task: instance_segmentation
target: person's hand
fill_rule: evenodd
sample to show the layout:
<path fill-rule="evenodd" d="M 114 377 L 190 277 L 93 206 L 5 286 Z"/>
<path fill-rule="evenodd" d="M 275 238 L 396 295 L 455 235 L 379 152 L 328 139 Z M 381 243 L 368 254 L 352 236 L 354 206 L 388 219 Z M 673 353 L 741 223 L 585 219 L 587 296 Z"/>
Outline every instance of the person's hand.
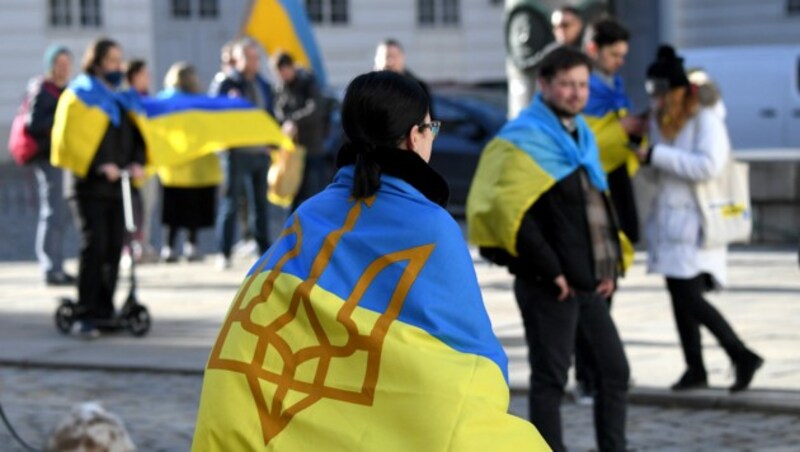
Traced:
<path fill-rule="evenodd" d="M 103 174 L 109 182 L 116 182 L 120 177 L 120 171 L 119 167 L 115 164 L 111 163 L 101 165 L 98 169 L 99 173 Z"/>
<path fill-rule="evenodd" d="M 601 280 L 596 289 L 596 292 L 606 299 L 610 298 L 613 294 L 615 290 L 615 283 L 613 279 L 606 278 L 606 279 Z"/>
<path fill-rule="evenodd" d="M 650 148 L 646 147 L 647 146 L 642 146 L 635 150 L 634 151 L 640 163 L 645 164 L 649 162 L 650 158 L 650 152 L 651 152 Z"/>
<path fill-rule="evenodd" d="M 136 163 L 132 163 L 132 164 L 128 166 L 128 168 L 131 178 L 136 179 L 140 179 L 144 178 L 145 174 L 143 167 L 140 164 Z"/>
<path fill-rule="evenodd" d="M 644 135 L 645 130 L 646 126 L 646 122 L 641 118 L 637 116 L 626 116 L 620 119 L 620 123 L 626 133 L 630 136 L 640 136 Z"/>
<path fill-rule="evenodd" d="M 297 134 L 297 128 L 296 124 L 292 121 L 287 121 L 283 123 L 282 128 L 283 133 L 293 140 L 296 138 Z"/>
<path fill-rule="evenodd" d="M 559 289 L 558 301 L 563 301 L 570 297 L 574 295 L 574 291 L 570 288 L 566 279 L 563 274 L 556 277 L 554 281 L 555 284 Z"/>

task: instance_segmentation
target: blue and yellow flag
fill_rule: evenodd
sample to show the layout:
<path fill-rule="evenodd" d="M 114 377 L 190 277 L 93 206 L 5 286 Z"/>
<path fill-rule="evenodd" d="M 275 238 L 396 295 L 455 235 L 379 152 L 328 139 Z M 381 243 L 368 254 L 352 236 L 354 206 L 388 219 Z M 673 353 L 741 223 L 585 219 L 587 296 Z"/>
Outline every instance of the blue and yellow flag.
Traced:
<path fill-rule="evenodd" d="M 320 86 L 326 86 L 326 74 L 321 56 L 313 34 L 312 27 L 301 2 L 297 0 L 253 0 L 251 5 L 250 14 L 243 28 L 243 33 L 250 36 L 262 45 L 269 55 L 281 50 L 291 55 L 297 64 L 313 71 L 316 79 Z"/>
<path fill-rule="evenodd" d="M 345 166 L 327 189 L 299 207 L 276 242 L 252 268 L 238 291 L 214 346 L 206 368 L 192 451 L 433 451 L 520 451 L 549 450 L 532 424 L 508 414 L 507 359 L 487 316 L 470 256 L 457 225 L 447 213 L 406 182 L 384 174 L 378 195 L 365 201 L 354 201 L 350 195 L 354 168 Z"/>
<path fill-rule="evenodd" d="M 576 117 L 578 136 L 577 142 L 565 132 L 559 120 L 544 104 L 540 93 L 527 108 L 516 118 L 507 123 L 493 140 L 488 143 L 481 156 L 467 200 L 467 223 L 469 241 L 479 246 L 501 248 L 514 256 L 518 255 L 516 240 L 518 231 L 525 214 L 538 199 L 558 182 L 582 166 L 586 170 L 591 183 L 600 191 L 607 190 L 606 176 L 601 166 L 594 137 L 587 124 L 580 115 Z"/>
<path fill-rule="evenodd" d="M 119 125 L 123 114 L 129 114 L 140 128 L 144 122 L 144 110 L 138 96 L 131 92 L 117 93 L 110 91 L 105 85 L 95 78 L 82 73 L 72 81 L 64 91 L 57 105 L 52 133 L 51 164 L 67 169 L 81 177 L 85 177 L 109 125 Z"/>
<path fill-rule="evenodd" d="M 590 96 L 583 113 L 587 123 L 594 133 L 604 170 L 609 173 L 617 169 L 623 164 L 627 165 L 629 175 L 633 176 L 638 171 L 639 165 L 638 159 L 628 146 L 630 139 L 618 120 L 628 115 L 631 107 L 630 101 L 624 90 L 622 78 L 618 75 L 613 78 L 614 86 L 610 86 L 596 74 L 592 73 L 589 84 L 590 90 Z"/>
<path fill-rule="evenodd" d="M 242 98 L 212 97 L 206 95 L 181 93 L 173 90 L 154 98 L 142 99 L 147 118 L 147 141 L 150 163 L 157 166 L 172 166 L 181 165 L 208 154 L 235 147 L 273 144 L 285 149 L 295 149 L 292 140 L 284 135 L 276 121 L 264 111 Z"/>

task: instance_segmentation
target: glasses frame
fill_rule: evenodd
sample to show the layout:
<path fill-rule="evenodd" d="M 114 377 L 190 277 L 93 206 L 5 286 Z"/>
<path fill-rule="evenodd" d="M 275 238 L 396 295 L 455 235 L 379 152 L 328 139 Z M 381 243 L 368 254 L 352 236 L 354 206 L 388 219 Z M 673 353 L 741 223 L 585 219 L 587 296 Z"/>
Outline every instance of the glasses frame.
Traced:
<path fill-rule="evenodd" d="M 434 140 L 437 136 L 441 128 L 441 121 L 429 121 L 431 122 L 417 124 L 420 131 L 425 131 L 423 130 L 430 127 Z"/>

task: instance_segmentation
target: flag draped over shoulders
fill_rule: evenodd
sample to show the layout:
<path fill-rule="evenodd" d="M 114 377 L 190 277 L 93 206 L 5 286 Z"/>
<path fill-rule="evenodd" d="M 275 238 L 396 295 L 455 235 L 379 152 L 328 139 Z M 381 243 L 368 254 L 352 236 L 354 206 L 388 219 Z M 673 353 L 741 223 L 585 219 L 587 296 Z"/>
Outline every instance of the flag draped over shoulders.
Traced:
<path fill-rule="evenodd" d="M 545 104 L 539 93 L 530 105 L 516 118 L 507 123 L 493 140 L 488 143 L 481 156 L 467 200 L 467 215 L 468 237 L 471 242 L 479 246 L 502 248 L 517 257 L 516 237 L 524 215 L 541 196 L 561 180 L 579 168 L 585 169 L 592 185 L 600 191 L 607 190 L 606 176 L 600 163 L 594 136 L 586 123 L 580 115 L 575 118 L 578 137 L 577 141 L 568 134 L 557 117 Z"/>
<path fill-rule="evenodd" d="M 486 314 L 468 250 L 463 243 L 458 226 L 445 211 L 403 180 L 383 174 L 376 197 L 355 201 L 350 195 L 353 179 L 353 166 L 342 168 L 331 186 L 299 207 L 274 245 L 250 270 L 236 296 L 211 353 L 205 374 L 193 446 L 193 451 L 296 450 L 353 451 L 483 451 L 549 450 L 532 424 L 508 414 L 507 359 Z"/>
<path fill-rule="evenodd" d="M 213 97 L 172 92 L 153 98 L 141 98 L 135 91 L 112 92 L 104 84 L 94 77 L 82 74 L 69 84 L 57 106 L 52 135 L 53 145 L 51 157 L 52 164 L 69 170 L 81 177 L 85 175 L 109 126 L 119 126 L 123 114 L 129 115 L 136 125 L 144 140 L 147 153 L 147 164 L 153 166 L 171 166 L 182 165 L 214 152 L 240 146 L 273 145 L 286 149 L 295 149 L 292 140 L 283 134 L 279 126 L 269 114 L 241 98 Z"/>
<path fill-rule="evenodd" d="M 592 73 L 589 84 L 590 90 L 590 96 L 583 113 L 588 125 L 594 132 L 604 170 L 609 173 L 627 164 L 629 175 L 633 175 L 638 171 L 639 165 L 635 155 L 628 147 L 629 137 L 618 121 L 629 114 L 631 103 L 625 91 L 621 77 L 617 75 L 613 79 L 614 86 L 610 86 L 597 73 Z"/>
<path fill-rule="evenodd" d="M 86 174 L 109 125 L 119 126 L 123 114 L 129 114 L 140 129 L 144 119 L 144 109 L 137 95 L 130 93 L 117 93 L 110 90 L 96 78 L 82 73 L 72 81 L 64 91 L 57 105 L 52 133 L 52 143 L 51 162 L 54 166 L 63 167 L 82 177 Z"/>
<path fill-rule="evenodd" d="M 321 55 L 314 37 L 312 27 L 302 4 L 299 0 L 252 0 L 250 14 L 245 22 L 243 32 L 259 42 L 270 56 L 279 51 L 284 51 L 293 57 L 297 64 L 313 71 L 316 79 L 320 86 L 326 86 L 327 78 Z"/>

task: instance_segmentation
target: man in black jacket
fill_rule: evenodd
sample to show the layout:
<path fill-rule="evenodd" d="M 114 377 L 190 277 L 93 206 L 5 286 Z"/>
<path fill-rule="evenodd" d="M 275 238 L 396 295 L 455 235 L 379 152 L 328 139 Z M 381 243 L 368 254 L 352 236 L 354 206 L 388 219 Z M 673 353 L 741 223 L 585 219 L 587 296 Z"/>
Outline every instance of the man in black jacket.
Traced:
<path fill-rule="evenodd" d="M 324 188 L 330 178 L 327 162 L 323 146 L 323 134 L 325 126 L 325 115 L 321 90 L 313 74 L 295 66 L 293 58 L 288 53 L 279 53 L 273 57 L 275 69 L 281 83 L 276 86 L 274 107 L 276 119 L 281 123 L 285 132 L 290 136 L 296 136 L 297 143 L 305 148 L 306 158 L 302 182 L 293 204 L 295 207 Z"/>
<path fill-rule="evenodd" d="M 469 238 L 483 246 L 498 246 L 490 250 L 482 249 L 482 254 L 494 256 L 494 261 L 505 264 L 515 276 L 514 291 L 523 317 L 531 367 L 530 419 L 555 451 L 566 450 L 562 438 L 560 406 L 578 330 L 585 336 L 598 365 L 597 392 L 594 407 L 598 449 L 602 451 L 624 450 L 626 446 L 625 431 L 626 399 L 629 370 L 621 341 L 605 301 L 615 291 L 615 279 L 621 267 L 617 220 L 605 192 L 607 184 L 592 133 L 580 115 L 587 101 L 591 60 L 577 50 L 561 46 L 542 60 L 539 81 L 541 94 L 487 146 L 476 173 L 467 206 Z"/>
<path fill-rule="evenodd" d="M 216 266 L 221 269 L 229 268 L 236 227 L 236 214 L 240 195 L 244 193 L 248 199 L 248 215 L 251 221 L 251 230 L 262 254 L 269 248 L 266 195 L 267 191 L 267 174 L 269 167 L 268 149 L 263 146 L 231 149 L 221 154 L 224 177 L 222 188 L 222 201 L 218 212 L 216 229 L 218 245 L 221 255 Z M 245 38 L 234 43 L 232 49 L 234 68 L 218 83 L 214 82 L 215 91 L 209 93 L 214 96 L 243 97 L 273 116 L 273 101 L 271 87 L 259 73 L 260 67 L 260 48 L 252 39 Z"/>
<path fill-rule="evenodd" d="M 32 162 L 38 185 L 40 209 L 35 248 L 43 273 L 46 285 L 72 285 L 76 282 L 75 277 L 63 271 L 63 238 L 67 220 L 67 209 L 63 193 L 63 170 L 52 166 L 50 162 L 51 135 L 57 103 L 60 96 L 69 80 L 71 70 L 72 56 L 67 48 L 59 45 L 51 45 L 44 54 L 44 61 L 46 72 L 45 77 L 33 80 L 29 87 L 30 106 L 26 124 L 27 131 L 36 140 L 38 151 Z"/>

